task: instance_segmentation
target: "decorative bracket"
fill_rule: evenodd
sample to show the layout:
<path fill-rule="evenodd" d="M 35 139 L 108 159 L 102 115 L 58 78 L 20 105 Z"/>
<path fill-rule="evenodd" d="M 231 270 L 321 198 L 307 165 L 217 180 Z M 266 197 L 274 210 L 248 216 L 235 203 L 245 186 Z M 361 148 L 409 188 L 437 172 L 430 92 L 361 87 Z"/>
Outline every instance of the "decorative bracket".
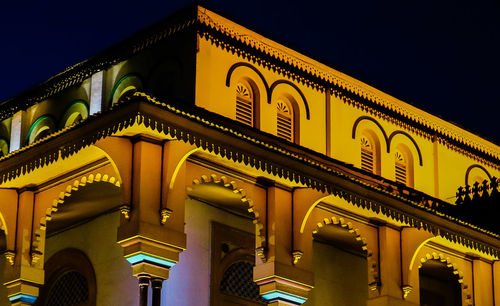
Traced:
<path fill-rule="evenodd" d="M 292 253 L 293 259 L 293 263 L 295 266 L 302 257 L 303 256 L 303 252 L 299 250 L 294 250 Z"/>
<path fill-rule="evenodd" d="M 161 217 L 160 221 L 162 225 L 166 223 L 167 219 L 172 215 L 173 211 L 170 209 L 166 208 L 162 208 L 160 211 L 160 215 Z"/>
<path fill-rule="evenodd" d="M 369 289 L 370 291 L 374 291 L 378 290 L 379 286 L 380 288 L 380 283 L 377 281 L 376 281 L 369 283 Z"/>
<path fill-rule="evenodd" d="M 40 260 L 42 256 L 42 252 L 38 251 L 32 251 L 31 254 L 31 264 L 34 265 Z"/>
<path fill-rule="evenodd" d="M 123 215 L 125 219 L 129 220 L 130 218 L 130 210 L 131 212 L 130 206 L 125 204 L 120 207 L 120 211 L 122 215 Z"/>
<path fill-rule="evenodd" d="M 14 265 L 15 258 L 16 254 L 14 251 L 6 251 L 4 254 L 7 260 L 10 265 Z"/>
<path fill-rule="evenodd" d="M 403 294 L 403 298 L 406 299 L 409 294 L 409 292 L 410 294 L 413 288 L 411 285 L 403 285 L 402 288 Z"/>
<path fill-rule="evenodd" d="M 265 263 L 267 259 L 266 260 L 265 247 L 263 246 L 261 246 L 256 248 L 256 254 L 261 258 L 262 262 L 264 262 Z"/>

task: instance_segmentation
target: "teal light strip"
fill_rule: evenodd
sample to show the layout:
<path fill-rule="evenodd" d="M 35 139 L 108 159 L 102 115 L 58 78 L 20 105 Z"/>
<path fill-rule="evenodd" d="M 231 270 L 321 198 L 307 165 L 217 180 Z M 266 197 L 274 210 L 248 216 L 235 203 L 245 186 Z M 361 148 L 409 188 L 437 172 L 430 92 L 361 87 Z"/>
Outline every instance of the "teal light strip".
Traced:
<path fill-rule="evenodd" d="M 20 293 L 9 297 L 9 299 L 11 303 L 20 302 L 33 303 L 36 301 L 37 297 L 31 295 Z"/>
<path fill-rule="evenodd" d="M 151 256 L 146 254 L 141 253 L 126 258 L 129 263 L 133 264 L 137 264 L 143 262 L 152 263 L 157 264 L 163 267 L 169 268 L 173 267 L 176 263 L 175 262 Z"/>
<path fill-rule="evenodd" d="M 276 300 L 280 300 L 293 303 L 297 305 L 300 305 L 306 302 L 306 299 L 286 293 L 279 291 L 275 291 L 270 293 L 268 293 L 261 296 L 268 301 Z"/>

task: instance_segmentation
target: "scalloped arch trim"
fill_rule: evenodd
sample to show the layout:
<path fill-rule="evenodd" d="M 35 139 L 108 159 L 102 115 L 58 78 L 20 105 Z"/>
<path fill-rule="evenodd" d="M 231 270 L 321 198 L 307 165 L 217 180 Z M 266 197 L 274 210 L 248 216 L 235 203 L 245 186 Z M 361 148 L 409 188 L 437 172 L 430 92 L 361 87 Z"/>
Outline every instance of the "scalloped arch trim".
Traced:
<path fill-rule="evenodd" d="M 261 221 L 259 212 L 255 208 L 253 200 L 246 196 L 246 192 L 242 189 L 238 188 L 236 182 L 228 179 L 224 176 L 221 176 L 220 179 L 215 174 L 209 175 L 211 176 L 202 175 L 200 179 L 193 179 L 193 185 L 208 184 L 215 184 L 227 189 L 240 196 L 240 200 L 242 204 L 246 206 L 249 213 L 253 213 L 254 217 L 253 223 L 255 226 L 256 248 L 263 247 L 266 241 L 265 236 L 263 233 L 264 225 Z M 192 187 L 188 187 L 188 191 L 189 189 Z"/>

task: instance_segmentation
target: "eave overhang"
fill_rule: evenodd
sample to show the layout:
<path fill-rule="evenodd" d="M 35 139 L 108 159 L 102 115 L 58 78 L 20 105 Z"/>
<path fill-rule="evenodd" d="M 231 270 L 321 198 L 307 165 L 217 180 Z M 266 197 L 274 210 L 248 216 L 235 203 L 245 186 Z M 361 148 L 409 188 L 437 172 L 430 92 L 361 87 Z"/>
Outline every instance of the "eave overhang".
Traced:
<path fill-rule="evenodd" d="M 10 117 L 19 110 L 24 110 L 70 87 L 79 85 L 95 73 L 108 68 L 168 39 L 177 33 L 192 30 L 216 44 L 250 61 L 277 72 L 286 77 L 321 90 L 327 90 L 347 103 L 374 115 L 391 121 L 413 132 L 428 138 L 435 138 L 456 151 L 487 164 L 493 168 L 500 169 L 500 147 L 451 123 L 423 111 L 336 70 L 262 36 L 200 6 L 194 6 L 186 9 L 140 32 L 85 61 L 79 63 L 54 76 L 41 84 L 15 97 L 0 103 L 0 121 Z"/>
<path fill-rule="evenodd" d="M 444 214 L 439 208 L 449 204 L 420 192 L 363 171 L 318 153 L 291 143 L 286 143 L 274 136 L 239 124 L 232 120 L 196 107 L 162 103 L 143 93 L 137 92 L 112 109 L 91 116 L 81 123 L 68 127 L 0 159 L 0 184 L 30 173 L 43 166 L 68 157 L 106 137 L 112 136 L 135 124 L 162 134 L 167 138 L 177 139 L 194 145 L 206 151 L 231 161 L 242 164 L 344 199 L 350 204 L 385 215 L 391 219 L 409 226 L 423 229 L 451 241 L 493 256 L 498 257 L 500 249 L 500 235 L 480 228 Z"/>

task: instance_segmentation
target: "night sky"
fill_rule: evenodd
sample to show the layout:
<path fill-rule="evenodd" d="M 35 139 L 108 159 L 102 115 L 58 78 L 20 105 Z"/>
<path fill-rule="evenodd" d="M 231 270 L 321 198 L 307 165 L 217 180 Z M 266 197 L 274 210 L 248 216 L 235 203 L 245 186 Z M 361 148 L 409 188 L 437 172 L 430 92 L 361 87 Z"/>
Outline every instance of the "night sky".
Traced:
<path fill-rule="evenodd" d="M 354 0 L 344 1 L 236 1 L 204 1 L 207 7 L 232 20 L 405 101 L 462 126 L 500 144 L 499 120 L 500 56 L 500 1 L 385 1 L 381 3 Z M 177 0 L 155 1 L 122 1 L 88 0 L 56 3 L 51 1 L 3 1 L 1 5 L 0 32 L 1 37 L 0 50 L 0 101 L 7 99 L 115 43 L 194 2 Z"/>

